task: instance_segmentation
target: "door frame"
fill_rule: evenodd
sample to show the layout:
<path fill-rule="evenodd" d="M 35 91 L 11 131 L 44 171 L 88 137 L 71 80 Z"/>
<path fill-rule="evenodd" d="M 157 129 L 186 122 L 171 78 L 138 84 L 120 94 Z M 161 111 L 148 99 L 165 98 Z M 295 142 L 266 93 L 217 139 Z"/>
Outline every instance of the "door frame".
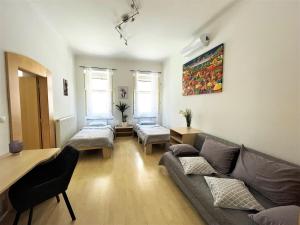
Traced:
<path fill-rule="evenodd" d="M 23 141 L 22 131 L 22 127 L 21 108 L 19 87 L 18 70 L 26 71 L 33 74 L 37 77 L 39 84 L 40 106 L 41 124 L 42 140 L 42 144 L 43 148 L 51 148 L 55 147 L 55 134 L 53 114 L 53 100 L 52 77 L 51 72 L 45 67 L 34 60 L 28 57 L 14 53 L 10 52 L 5 52 L 6 73 L 7 77 L 7 86 L 10 130 L 10 137 L 11 141 Z"/>

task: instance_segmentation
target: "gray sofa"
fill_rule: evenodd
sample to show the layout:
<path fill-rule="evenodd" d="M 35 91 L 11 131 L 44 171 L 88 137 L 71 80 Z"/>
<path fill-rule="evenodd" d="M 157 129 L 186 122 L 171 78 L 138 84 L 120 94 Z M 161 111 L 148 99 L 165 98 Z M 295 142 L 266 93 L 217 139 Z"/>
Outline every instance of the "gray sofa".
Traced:
<path fill-rule="evenodd" d="M 196 209 L 207 224 L 212 225 L 255 225 L 256 223 L 249 219 L 248 214 L 254 213 L 256 212 L 238 210 L 219 208 L 213 206 L 213 198 L 203 176 L 199 175 L 185 175 L 182 167 L 177 157 L 175 157 L 171 151 L 164 153 L 159 163 L 159 165 L 165 166 L 170 176 Z M 241 147 L 238 145 L 230 142 L 208 134 L 201 133 L 196 136 L 194 147 L 200 151 L 204 142 L 206 137 L 209 137 L 219 142 L 235 147 Z M 267 209 L 278 206 L 278 205 L 267 198 L 254 189 L 258 189 L 250 186 L 246 184 L 250 191 L 262 206 Z M 298 166 L 275 158 L 261 153 L 254 150 L 248 149 L 248 150 L 260 156 L 277 161 L 281 163 L 298 167 Z M 230 175 L 224 175 L 216 175 L 219 177 L 230 177 Z"/>

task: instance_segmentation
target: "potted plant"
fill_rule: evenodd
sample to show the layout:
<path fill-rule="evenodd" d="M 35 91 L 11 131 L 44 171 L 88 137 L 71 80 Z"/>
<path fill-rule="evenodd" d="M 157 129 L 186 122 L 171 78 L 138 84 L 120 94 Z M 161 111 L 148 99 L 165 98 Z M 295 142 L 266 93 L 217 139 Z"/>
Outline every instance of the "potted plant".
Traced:
<path fill-rule="evenodd" d="M 123 113 L 131 106 L 128 106 L 127 104 L 120 101 L 119 104 L 115 105 L 117 109 L 121 112 L 122 116 L 122 126 L 125 127 L 127 126 L 127 117 L 129 116 Z"/>
<path fill-rule="evenodd" d="M 186 109 L 184 110 L 180 110 L 180 111 L 179 113 L 185 117 L 187 126 L 189 129 L 191 125 L 192 114 L 191 109 Z"/>

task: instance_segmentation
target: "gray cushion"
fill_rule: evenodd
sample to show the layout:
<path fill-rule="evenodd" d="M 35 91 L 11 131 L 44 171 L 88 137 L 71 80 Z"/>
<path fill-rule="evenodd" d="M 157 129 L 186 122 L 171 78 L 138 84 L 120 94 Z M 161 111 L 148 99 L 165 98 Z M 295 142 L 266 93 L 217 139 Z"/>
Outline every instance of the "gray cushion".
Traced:
<path fill-rule="evenodd" d="M 244 181 L 244 182 L 258 191 L 275 203 L 279 205 L 300 205 L 300 167 L 262 154 L 248 150 L 243 146 L 242 146 L 238 160 L 235 168 L 232 174 L 233 177 Z"/>
<path fill-rule="evenodd" d="M 232 168 L 236 161 L 239 152 L 239 148 L 228 145 L 225 144 L 211 138 L 207 137 L 204 142 L 202 148 L 201 153 L 214 168 L 221 173 L 226 174 L 230 173 L 232 170 Z"/>
<path fill-rule="evenodd" d="M 299 218 L 300 212 L 300 207 L 294 205 L 290 205 L 288 206 L 284 206 L 276 207 L 265 210 L 262 211 L 256 214 L 250 214 L 249 217 L 259 225 L 298 225 Z"/>
<path fill-rule="evenodd" d="M 173 154 L 176 156 L 182 156 L 180 157 L 187 156 L 195 156 L 199 155 L 199 151 L 191 145 L 187 144 L 175 144 L 177 145 L 173 145 L 168 148 L 173 152 Z"/>

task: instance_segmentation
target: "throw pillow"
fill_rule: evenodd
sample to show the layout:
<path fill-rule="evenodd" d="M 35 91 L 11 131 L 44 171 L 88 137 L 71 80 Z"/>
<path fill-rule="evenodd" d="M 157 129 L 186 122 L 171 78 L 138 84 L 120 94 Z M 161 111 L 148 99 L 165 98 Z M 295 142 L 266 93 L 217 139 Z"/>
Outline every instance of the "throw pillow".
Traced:
<path fill-rule="evenodd" d="M 300 205 L 300 167 L 292 164 L 258 152 L 253 151 L 242 146 L 235 168 L 232 173 L 232 177 L 244 181 L 248 185 L 255 189 L 273 202 L 279 205 Z"/>
<path fill-rule="evenodd" d="M 197 156 L 199 155 L 199 151 L 191 145 L 187 144 L 175 144 L 177 145 L 173 145 L 168 148 L 173 152 L 173 154 L 176 156 Z"/>
<path fill-rule="evenodd" d="M 262 211 L 256 214 L 250 214 L 249 216 L 253 221 L 259 225 L 298 225 L 298 222 L 300 214 L 300 207 L 293 205 L 290 205 L 286 206 L 281 206 L 268 209 Z"/>
<path fill-rule="evenodd" d="M 202 157 L 198 156 L 199 157 L 179 157 L 179 159 L 181 163 L 184 170 L 184 175 L 195 174 L 208 175 L 216 173 L 216 172 L 206 160 Z"/>
<path fill-rule="evenodd" d="M 240 147 L 235 147 L 228 145 L 222 143 L 216 140 L 207 137 L 204 142 L 202 148 L 201 152 L 201 156 L 204 156 L 211 165 L 218 171 L 223 174 L 227 174 L 231 172 L 238 156 Z"/>
<path fill-rule="evenodd" d="M 209 177 L 205 176 L 205 179 L 209 187 L 213 197 L 214 201 L 214 206 L 225 208 L 237 209 L 242 210 L 255 210 L 260 211 L 264 209 L 257 201 L 249 191 L 248 189 L 242 181 L 234 179 L 222 178 Z"/>

